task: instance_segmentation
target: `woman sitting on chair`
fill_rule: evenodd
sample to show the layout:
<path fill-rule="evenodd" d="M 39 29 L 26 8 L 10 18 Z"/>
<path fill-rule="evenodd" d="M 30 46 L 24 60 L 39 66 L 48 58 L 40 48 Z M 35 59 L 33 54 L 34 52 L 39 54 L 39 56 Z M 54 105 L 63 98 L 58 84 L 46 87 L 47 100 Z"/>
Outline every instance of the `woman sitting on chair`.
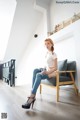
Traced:
<path fill-rule="evenodd" d="M 39 86 L 41 82 L 41 80 L 48 79 L 56 75 L 55 72 L 57 69 L 57 56 L 55 52 L 54 51 L 54 45 L 53 41 L 49 38 L 47 38 L 44 42 L 47 49 L 48 50 L 46 56 L 45 55 L 46 61 L 46 68 L 45 69 L 43 68 L 38 69 L 34 69 L 33 73 L 32 84 L 32 89 L 31 94 L 28 98 L 27 102 L 21 106 L 23 107 L 21 108 L 29 109 L 32 104 L 32 109 L 34 104 L 34 103 L 36 99 L 36 93 Z"/>

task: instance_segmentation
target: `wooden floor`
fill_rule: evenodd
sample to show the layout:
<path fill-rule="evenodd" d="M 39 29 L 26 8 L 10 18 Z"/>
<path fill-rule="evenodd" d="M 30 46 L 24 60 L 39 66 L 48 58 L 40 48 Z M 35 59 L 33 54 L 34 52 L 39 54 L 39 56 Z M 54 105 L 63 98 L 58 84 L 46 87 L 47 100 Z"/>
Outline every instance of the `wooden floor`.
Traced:
<path fill-rule="evenodd" d="M 75 95 L 74 89 L 66 87 L 67 88 L 61 87 L 60 90 L 60 102 L 57 103 L 56 100 L 56 93 L 55 89 L 49 88 L 44 86 L 43 90 L 42 95 L 39 94 L 39 90 L 37 93 L 37 99 L 34 105 L 34 109 L 32 110 L 33 109 L 25 110 L 27 109 L 22 109 L 21 106 L 26 100 L 28 95 L 29 95 L 31 88 L 29 85 L 25 86 L 23 86 L 11 87 L 2 81 L 0 79 L 0 120 L 2 120 L 1 116 L 2 117 L 6 117 L 7 114 L 7 118 L 4 119 L 9 120 L 80 120 L 80 97 Z"/>

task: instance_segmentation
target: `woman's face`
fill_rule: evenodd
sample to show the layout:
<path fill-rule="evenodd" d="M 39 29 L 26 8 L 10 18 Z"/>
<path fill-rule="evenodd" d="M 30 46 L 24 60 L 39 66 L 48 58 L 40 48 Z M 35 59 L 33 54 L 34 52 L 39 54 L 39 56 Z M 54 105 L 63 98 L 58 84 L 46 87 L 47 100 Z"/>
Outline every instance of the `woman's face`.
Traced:
<path fill-rule="evenodd" d="M 49 41 L 45 41 L 45 45 L 48 50 L 51 51 L 52 43 Z"/>

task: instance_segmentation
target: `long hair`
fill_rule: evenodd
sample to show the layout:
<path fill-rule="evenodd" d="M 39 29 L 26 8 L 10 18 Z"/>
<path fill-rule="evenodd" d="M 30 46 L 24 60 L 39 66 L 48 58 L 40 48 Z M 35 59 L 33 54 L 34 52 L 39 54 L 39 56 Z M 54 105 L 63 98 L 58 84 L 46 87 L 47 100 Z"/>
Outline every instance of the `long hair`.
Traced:
<path fill-rule="evenodd" d="M 54 44 L 52 40 L 53 39 L 48 38 L 44 40 L 46 41 L 44 42 L 49 41 L 52 45 L 51 50 L 53 53 L 54 49 Z"/>

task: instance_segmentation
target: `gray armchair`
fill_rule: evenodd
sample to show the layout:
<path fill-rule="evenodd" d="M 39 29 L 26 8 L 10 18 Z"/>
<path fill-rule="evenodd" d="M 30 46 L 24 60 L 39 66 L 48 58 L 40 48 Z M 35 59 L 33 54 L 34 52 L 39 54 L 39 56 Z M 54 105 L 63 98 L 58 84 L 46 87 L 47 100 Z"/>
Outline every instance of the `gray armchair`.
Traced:
<path fill-rule="evenodd" d="M 46 79 L 41 81 L 40 88 L 40 95 L 42 91 L 42 86 L 45 85 L 50 86 L 54 88 L 56 88 L 57 92 L 57 103 L 59 100 L 59 86 L 68 85 L 74 85 L 74 87 L 76 94 L 78 94 L 78 90 L 75 83 L 76 68 L 76 61 L 69 61 L 68 63 L 67 58 L 66 60 L 60 61 L 58 63 L 58 70 L 54 72 L 56 72 L 56 77 L 51 78 L 48 80 Z"/>

